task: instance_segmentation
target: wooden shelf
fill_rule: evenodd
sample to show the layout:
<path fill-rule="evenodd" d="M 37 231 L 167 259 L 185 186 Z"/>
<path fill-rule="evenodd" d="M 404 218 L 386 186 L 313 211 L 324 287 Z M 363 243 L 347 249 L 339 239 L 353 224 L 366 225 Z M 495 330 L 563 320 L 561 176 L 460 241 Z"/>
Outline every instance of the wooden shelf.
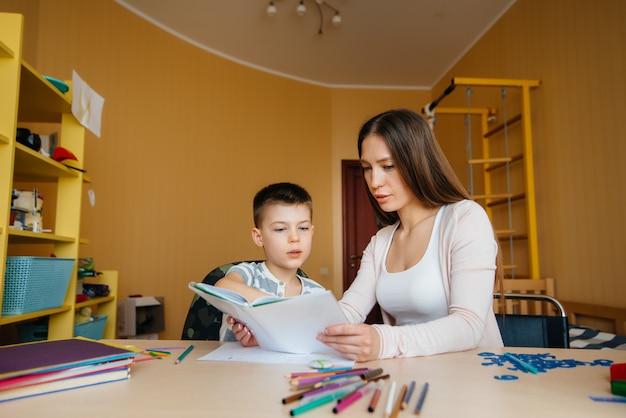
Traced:
<path fill-rule="evenodd" d="M 15 143 L 14 181 L 29 181 L 56 182 L 60 178 L 79 178 L 80 172 L 69 168 L 60 163 L 33 150 L 21 144 Z"/>
<path fill-rule="evenodd" d="M 0 42 L 0 58 L 13 58 L 15 55 L 11 48 L 7 45 L 1 41 Z"/>
<path fill-rule="evenodd" d="M 116 299 L 116 297 L 112 296 L 106 296 L 102 297 L 95 297 L 82 302 L 76 303 L 75 307 L 77 310 L 82 308 L 85 307 L 89 307 L 101 304 L 105 302 L 109 302 L 117 300 Z"/>
<path fill-rule="evenodd" d="M 58 314 L 72 310 L 73 310 L 73 306 L 65 305 L 58 308 L 49 309 L 40 311 L 36 311 L 24 314 L 16 315 L 3 315 L 0 319 L 0 326 L 15 323 L 31 320 L 39 318 L 46 316 Z"/>
<path fill-rule="evenodd" d="M 71 113 L 71 89 L 68 93 L 63 94 L 44 78 L 26 62 L 22 61 L 22 66 L 20 82 L 20 98 L 18 110 L 18 121 L 23 122 L 60 123 L 62 114 L 67 113 Z"/>
<path fill-rule="evenodd" d="M 32 244 L 51 243 L 71 243 L 76 242 L 76 238 L 72 237 L 58 235 L 50 233 L 26 231 L 9 228 L 8 231 L 10 243 Z"/>

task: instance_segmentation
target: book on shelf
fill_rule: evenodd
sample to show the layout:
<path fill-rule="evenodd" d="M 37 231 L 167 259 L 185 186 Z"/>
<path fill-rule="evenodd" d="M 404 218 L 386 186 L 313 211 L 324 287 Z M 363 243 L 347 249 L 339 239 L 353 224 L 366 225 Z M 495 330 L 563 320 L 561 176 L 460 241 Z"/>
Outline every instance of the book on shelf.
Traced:
<path fill-rule="evenodd" d="M 221 311 L 239 320 L 249 327 L 261 348 L 272 351 L 307 354 L 311 353 L 332 351 L 332 349 L 317 340 L 315 336 L 328 326 L 347 322 L 345 316 L 333 294 L 329 291 L 311 293 L 295 297 L 283 298 L 272 296 L 262 297 L 251 302 L 235 292 L 203 283 L 190 282 L 188 287 L 194 292 Z"/>

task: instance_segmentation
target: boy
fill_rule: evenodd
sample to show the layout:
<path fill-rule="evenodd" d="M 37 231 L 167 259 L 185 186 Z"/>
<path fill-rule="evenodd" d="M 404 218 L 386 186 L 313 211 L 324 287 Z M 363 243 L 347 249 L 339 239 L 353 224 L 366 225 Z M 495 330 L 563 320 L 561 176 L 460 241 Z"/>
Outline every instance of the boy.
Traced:
<path fill-rule="evenodd" d="M 306 189 L 291 183 L 276 183 L 265 187 L 256 194 L 253 201 L 254 228 L 252 230 L 252 240 L 258 246 L 263 248 L 266 258 L 264 262 L 240 263 L 230 268 L 224 277 L 214 285 L 235 291 L 251 301 L 268 294 L 283 297 L 289 297 L 309 293 L 325 291 L 324 287 L 310 279 L 297 275 L 297 271 L 310 255 L 314 227 L 312 223 L 312 200 Z M 246 340 L 254 338 L 243 324 L 235 323 L 234 318 L 227 317 L 223 324 L 220 334 L 222 340 L 235 341 L 235 333 L 243 332 Z M 234 324 L 237 329 L 227 331 L 228 324 Z"/>

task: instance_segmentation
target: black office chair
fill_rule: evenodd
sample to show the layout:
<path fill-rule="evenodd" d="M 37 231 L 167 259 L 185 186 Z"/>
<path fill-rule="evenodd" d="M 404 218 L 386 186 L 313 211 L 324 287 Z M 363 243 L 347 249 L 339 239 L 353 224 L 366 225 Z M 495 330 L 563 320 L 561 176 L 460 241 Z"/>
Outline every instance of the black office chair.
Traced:
<path fill-rule="evenodd" d="M 183 340 L 213 340 L 218 341 L 220 338 L 220 327 L 221 329 L 223 313 L 198 295 L 194 294 L 183 328 L 181 338 Z M 230 267 L 245 261 L 238 261 L 219 266 L 207 274 L 201 282 L 213 285 L 220 279 L 223 278 Z M 303 277 L 308 277 L 302 270 L 298 269 L 297 274 Z M 259 260 L 246 262 L 261 262 Z"/>
<path fill-rule="evenodd" d="M 538 294 L 504 293 L 505 300 L 520 301 L 535 301 L 548 304 L 554 310 L 555 315 L 536 314 L 498 313 L 496 317 L 505 346 L 520 347 L 565 348 L 569 348 L 569 331 L 567 315 L 561 303 L 552 296 Z M 501 293 L 494 293 L 494 299 L 501 299 Z"/>

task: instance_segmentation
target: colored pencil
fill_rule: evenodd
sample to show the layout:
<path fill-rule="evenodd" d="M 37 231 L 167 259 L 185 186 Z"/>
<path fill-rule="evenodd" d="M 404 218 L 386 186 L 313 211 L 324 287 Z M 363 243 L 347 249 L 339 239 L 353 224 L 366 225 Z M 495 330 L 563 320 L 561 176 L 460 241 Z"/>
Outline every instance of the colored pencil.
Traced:
<path fill-rule="evenodd" d="M 295 416 L 331 402 L 344 394 L 340 392 L 338 393 L 329 394 L 314 401 L 299 406 L 291 410 L 290 413 L 291 416 Z"/>
<path fill-rule="evenodd" d="M 376 384 L 373 382 L 369 382 L 368 384 L 345 397 L 340 399 L 337 405 L 333 410 L 334 413 L 338 413 L 345 409 L 351 405 L 371 391 Z"/>
<path fill-rule="evenodd" d="M 345 379 L 341 381 L 331 383 L 315 389 L 304 394 L 303 397 L 304 398 L 316 395 L 319 393 L 324 392 L 330 391 L 334 389 L 344 387 L 355 383 L 362 382 L 361 378 L 355 377 Z"/>
<path fill-rule="evenodd" d="M 416 383 L 415 381 L 411 381 L 411 382 L 402 403 L 401 409 L 403 410 L 408 407 L 408 404 L 414 390 Z"/>
<path fill-rule="evenodd" d="M 328 382 L 328 385 L 320 388 L 318 387 L 313 387 L 289 396 L 282 399 L 282 403 L 285 404 L 293 402 L 301 399 L 305 397 L 315 395 L 313 394 L 319 393 L 325 390 L 329 390 L 331 385 L 334 385 L 333 388 L 341 387 L 358 380 L 358 377 L 350 381 L 346 380 L 345 382 Z"/>
<path fill-rule="evenodd" d="M 376 384 L 377 386 L 375 390 L 371 400 L 368 406 L 368 412 L 372 413 L 373 412 L 374 412 L 381 395 L 383 389 L 385 384 L 384 380 L 379 380 Z"/>
<path fill-rule="evenodd" d="M 338 395 L 334 398 L 338 400 L 350 394 L 351 394 L 365 385 L 366 384 L 362 381 L 351 383 L 351 384 L 340 387 L 321 393 L 306 397 L 303 397 L 300 401 L 300 405 L 308 403 L 325 396 L 331 394 Z"/>
<path fill-rule="evenodd" d="M 194 346 L 192 343 L 183 353 L 182 352 L 176 360 L 175 363 L 176 364 L 180 363 L 192 350 L 193 350 Z"/>
<path fill-rule="evenodd" d="M 284 376 L 288 378 L 307 377 L 313 377 L 321 373 L 335 372 L 335 373 L 352 370 L 352 367 L 342 367 L 340 368 L 335 368 L 317 369 L 316 371 L 298 372 L 288 373 Z"/>
<path fill-rule="evenodd" d="M 404 399 L 407 392 L 407 385 L 402 385 L 400 392 L 394 405 L 394 406 L 393 410 L 391 414 L 391 418 L 397 418 L 402 406 L 402 403 Z"/>
<path fill-rule="evenodd" d="M 376 369 L 370 370 L 367 372 L 360 375 L 362 379 L 366 380 L 370 380 L 376 376 L 380 375 L 383 373 L 383 369 L 382 368 L 378 368 Z"/>
<path fill-rule="evenodd" d="M 386 375 L 377 376 L 366 380 L 374 382 L 380 380 L 388 379 L 391 376 L 388 374 L 384 374 Z"/>
<path fill-rule="evenodd" d="M 352 369 L 352 370 L 335 373 L 331 372 L 327 375 L 325 374 L 311 377 L 295 378 L 291 380 L 291 384 L 297 386 L 303 386 L 316 383 L 327 380 L 331 380 L 336 379 L 343 377 L 364 374 L 370 371 L 370 369 Z"/>
<path fill-rule="evenodd" d="M 413 414 L 419 415 L 423 406 L 424 401 L 429 387 L 429 383 L 427 382 L 426 382 L 423 387 L 415 409 Z"/>
<path fill-rule="evenodd" d="M 396 387 L 396 383 L 394 380 L 391 384 L 385 408 L 384 415 L 385 418 L 390 418 L 393 408 L 393 403 L 395 395 Z"/>
<path fill-rule="evenodd" d="M 524 361 L 519 359 L 518 357 L 508 352 L 504 352 L 504 356 L 516 365 L 526 371 L 528 371 L 534 374 L 538 374 L 538 371 L 535 367 Z"/>
<path fill-rule="evenodd" d="M 146 350 L 146 354 L 147 353 L 151 355 L 160 355 L 167 356 L 171 355 L 171 352 L 166 351 L 152 350 Z"/>
<path fill-rule="evenodd" d="M 335 400 L 332 394 L 324 397 L 316 400 L 316 401 L 301 405 L 291 410 L 290 413 L 291 416 L 295 416 L 313 409 L 326 404 Z"/>

